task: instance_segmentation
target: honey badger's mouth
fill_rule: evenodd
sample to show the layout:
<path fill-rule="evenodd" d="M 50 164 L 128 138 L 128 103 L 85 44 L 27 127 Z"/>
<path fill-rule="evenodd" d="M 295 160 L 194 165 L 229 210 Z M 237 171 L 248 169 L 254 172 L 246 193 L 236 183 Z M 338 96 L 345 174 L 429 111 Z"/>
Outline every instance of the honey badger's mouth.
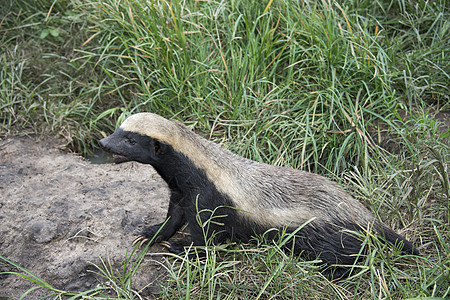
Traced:
<path fill-rule="evenodd" d="M 113 155 L 112 155 L 114 163 L 118 164 L 132 160 L 128 158 L 128 157 L 113 153 Z"/>

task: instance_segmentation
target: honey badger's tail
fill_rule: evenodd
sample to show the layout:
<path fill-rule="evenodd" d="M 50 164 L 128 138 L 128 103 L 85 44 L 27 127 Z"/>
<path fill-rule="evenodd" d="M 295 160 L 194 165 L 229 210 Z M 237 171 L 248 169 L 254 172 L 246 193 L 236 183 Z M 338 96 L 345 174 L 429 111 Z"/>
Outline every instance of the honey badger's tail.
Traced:
<path fill-rule="evenodd" d="M 381 227 L 381 233 L 386 241 L 387 242 L 399 248 L 403 253 L 408 254 L 419 255 L 419 252 L 411 242 L 407 240 L 402 236 L 397 233 L 386 225 L 382 224 Z"/>

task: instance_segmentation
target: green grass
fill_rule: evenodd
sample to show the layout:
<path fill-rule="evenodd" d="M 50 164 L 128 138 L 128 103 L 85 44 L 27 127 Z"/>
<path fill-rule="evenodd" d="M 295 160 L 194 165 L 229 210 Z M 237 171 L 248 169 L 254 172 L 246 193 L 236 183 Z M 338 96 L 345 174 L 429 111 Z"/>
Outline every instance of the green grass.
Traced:
<path fill-rule="evenodd" d="M 354 277 L 343 281 L 330 283 L 318 273 L 312 263 L 284 255 L 274 244 L 261 243 L 257 246 L 239 246 L 226 250 L 210 248 L 207 261 L 178 259 L 166 265 L 169 276 L 159 297 L 225 298 L 240 295 L 253 298 L 293 298 L 296 294 L 308 298 L 387 298 L 450 297 L 450 275 L 449 130 L 442 130 L 435 114 L 449 111 L 450 79 L 450 11 L 448 1 L 404 1 L 254 1 L 149 1 L 137 0 L 33 1 L 17 0 L 0 4 L 0 65 L 0 132 L 1 136 L 33 133 L 62 135 L 72 149 L 85 154 L 96 147 L 98 138 L 113 131 L 127 115 L 141 111 L 151 111 L 183 122 L 212 140 L 223 143 L 234 152 L 258 161 L 318 172 L 339 182 L 386 223 L 412 240 L 421 250 L 421 258 L 408 258 L 389 251 L 367 237 L 371 251 Z"/>

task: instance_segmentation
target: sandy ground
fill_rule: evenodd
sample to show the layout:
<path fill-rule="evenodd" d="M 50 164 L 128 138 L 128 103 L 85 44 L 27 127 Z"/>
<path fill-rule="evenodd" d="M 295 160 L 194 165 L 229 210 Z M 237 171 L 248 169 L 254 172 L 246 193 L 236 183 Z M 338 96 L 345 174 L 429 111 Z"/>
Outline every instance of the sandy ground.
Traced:
<path fill-rule="evenodd" d="M 132 250 L 131 242 L 144 226 L 163 221 L 167 209 L 169 193 L 165 183 L 150 166 L 136 163 L 112 164 L 92 164 L 81 157 L 58 150 L 62 141 L 54 140 L 37 141 L 32 138 L 16 137 L 0 140 L 0 254 L 42 278 L 55 287 L 67 290 L 89 290 L 98 284 L 99 277 L 91 271 L 96 269 L 90 263 L 101 264 L 99 257 L 105 260 L 110 259 L 114 268 L 121 270 L 127 252 Z M 17 299 L 33 285 L 28 281 L 14 275 L 0 275 L 0 299 Z M 158 255 L 152 255 L 150 259 L 146 259 L 146 267 L 140 270 L 133 283 L 138 289 L 150 284 L 141 294 L 149 296 L 157 290 L 157 284 L 154 283 L 158 273 L 157 263 L 152 265 L 152 259 L 157 259 Z M 38 296 L 48 295 L 50 291 L 41 289 L 29 295 L 24 299 L 34 299 Z M 18 270 L 0 260 L 0 272 Z M 151 251 L 155 252 L 162 251 L 157 244 Z"/>

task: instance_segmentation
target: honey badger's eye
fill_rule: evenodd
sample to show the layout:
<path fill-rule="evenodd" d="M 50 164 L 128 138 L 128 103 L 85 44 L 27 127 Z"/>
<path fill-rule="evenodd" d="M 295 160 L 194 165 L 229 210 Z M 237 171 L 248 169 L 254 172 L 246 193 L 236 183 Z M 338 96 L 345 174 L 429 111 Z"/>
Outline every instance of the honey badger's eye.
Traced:
<path fill-rule="evenodd" d="M 130 138 L 128 140 L 129 144 L 134 145 L 136 144 L 136 141 Z"/>

